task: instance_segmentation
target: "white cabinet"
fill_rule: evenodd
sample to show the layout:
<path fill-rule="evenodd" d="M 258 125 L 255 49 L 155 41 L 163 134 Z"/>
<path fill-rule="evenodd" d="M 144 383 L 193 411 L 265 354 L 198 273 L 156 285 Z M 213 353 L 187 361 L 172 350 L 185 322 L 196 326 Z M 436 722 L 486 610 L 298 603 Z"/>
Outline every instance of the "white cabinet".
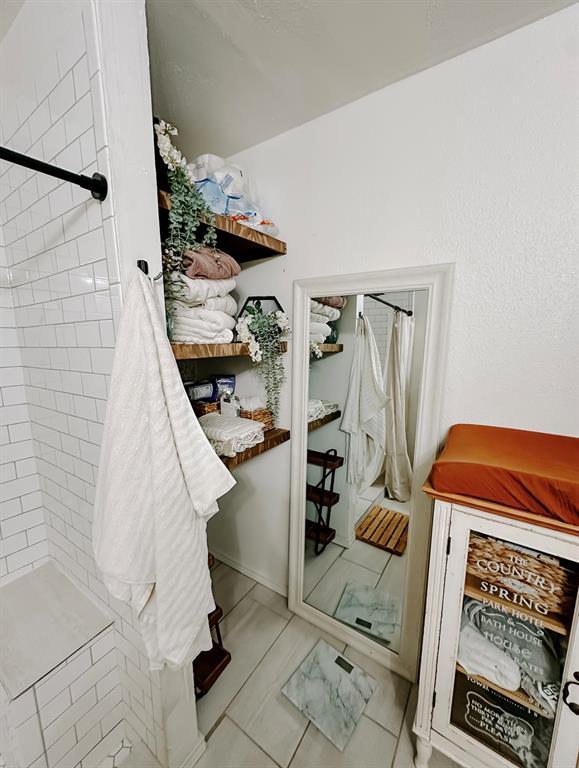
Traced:
<path fill-rule="evenodd" d="M 579 582 L 579 541 L 576 529 L 546 520 L 549 529 L 523 519 L 513 519 L 462 505 L 438 500 L 435 505 L 418 706 L 414 726 L 417 741 L 416 768 L 426 768 L 433 747 L 467 768 L 577 768 L 579 747 L 579 616 L 576 590 Z"/>

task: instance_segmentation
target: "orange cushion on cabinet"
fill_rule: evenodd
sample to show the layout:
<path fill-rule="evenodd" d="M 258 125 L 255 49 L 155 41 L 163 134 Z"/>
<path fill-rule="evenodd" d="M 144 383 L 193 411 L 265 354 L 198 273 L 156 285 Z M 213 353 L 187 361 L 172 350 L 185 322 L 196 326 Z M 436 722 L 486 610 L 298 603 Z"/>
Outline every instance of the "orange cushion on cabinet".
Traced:
<path fill-rule="evenodd" d="M 429 482 L 435 490 L 441 493 L 459 494 L 489 501 L 541 515 L 556 518 L 572 525 L 579 525 L 579 439 L 573 437 L 481 425 L 457 424 L 450 428 L 445 447 L 433 466 Z"/>

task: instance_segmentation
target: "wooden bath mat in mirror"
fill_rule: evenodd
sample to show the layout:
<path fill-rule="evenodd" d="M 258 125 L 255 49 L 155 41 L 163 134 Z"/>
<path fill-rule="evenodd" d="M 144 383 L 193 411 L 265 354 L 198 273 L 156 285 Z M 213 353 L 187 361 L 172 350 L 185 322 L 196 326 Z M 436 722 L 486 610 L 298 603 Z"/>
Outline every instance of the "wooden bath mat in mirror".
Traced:
<path fill-rule="evenodd" d="M 355 530 L 356 538 L 360 540 L 396 555 L 402 555 L 405 551 L 407 545 L 408 523 L 410 518 L 406 515 L 375 504 L 359 522 Z"/>

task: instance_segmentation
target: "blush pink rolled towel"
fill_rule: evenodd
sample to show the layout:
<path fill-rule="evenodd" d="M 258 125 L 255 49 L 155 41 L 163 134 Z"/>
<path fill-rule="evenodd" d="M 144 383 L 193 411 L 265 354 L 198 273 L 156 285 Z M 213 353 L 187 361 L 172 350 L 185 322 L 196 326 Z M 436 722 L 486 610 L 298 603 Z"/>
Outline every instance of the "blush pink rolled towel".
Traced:
<path fill-rule="evenodd" d="M 185 252 L 183 256 L 183 270 L 186 275 L 193 279 L 208 279 L 212 280 L 221 279 L 229 279 L 240 274 L 240 267 L 236 260 L 228 254 L 218 249 L 212 249 L 205 246 L 201 246 L 196 250 L 190 250 Z"/>
<path fill-rule="evenodd" d="M 329 297 L 315 298 L 319 303 L 338 309 L 342 309 L 346 304 L 346 298 L 342 296 L 333 296 Z"/>

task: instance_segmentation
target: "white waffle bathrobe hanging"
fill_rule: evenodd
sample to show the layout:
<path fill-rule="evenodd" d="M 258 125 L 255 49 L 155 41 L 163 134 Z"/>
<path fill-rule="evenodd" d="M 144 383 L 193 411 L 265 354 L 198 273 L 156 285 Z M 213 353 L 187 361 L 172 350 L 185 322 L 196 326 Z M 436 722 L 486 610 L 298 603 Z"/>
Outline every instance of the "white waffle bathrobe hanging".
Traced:
<path fill-rule="evenodd" d="M 216 500 L 236 483 L 208 442 L 191 408 L 166 334 L 164 321 L 149 279 L 138 269 L 126 294 L 115 356 L 104 431 L 96 494 L 93 538 L 96 563 L 111 594 L 135 608 L 152 669 L 177 668 L 191 661 L 200 651 L 212 648 L 207 617 L 214 607 L 207 558 L 206 522 L 217 510 Z"/>

